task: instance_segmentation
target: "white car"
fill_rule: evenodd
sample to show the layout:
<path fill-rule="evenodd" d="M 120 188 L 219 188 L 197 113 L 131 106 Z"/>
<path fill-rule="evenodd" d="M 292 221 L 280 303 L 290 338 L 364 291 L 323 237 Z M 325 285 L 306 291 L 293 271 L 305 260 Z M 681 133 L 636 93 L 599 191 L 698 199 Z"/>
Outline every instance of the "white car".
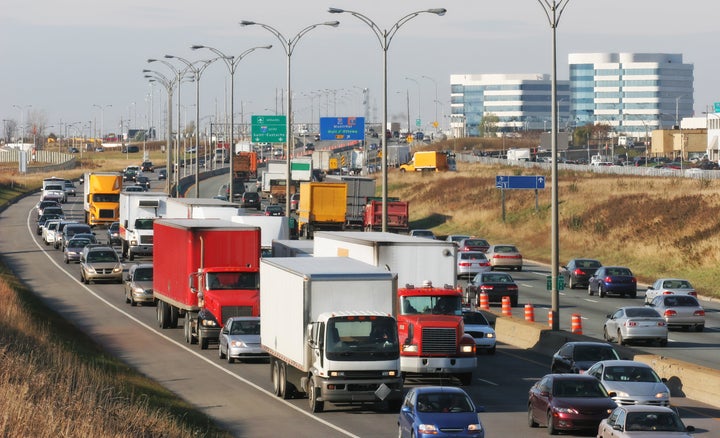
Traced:
<path fill-rule="evenodd" d="M 670 391 L 664 382 L 650 366 L 641 362 L 629 360 L 604 360 L 596 363 L 585 372 L 595 377 L 600 381 L 609 393 L 614 393 L 613 400 L 619 405 L 641 405 L 670 406 Z"/>
<path fill-rule="evenodd" d="M 496 334 L 492 326 L 487 319 L 481 312 L 469 310 L 463 310 L 463 316 L 465 332 L 474 338 L 476 343 L 476 352 L 479 353 L 485 351 L 490 354 L 494 354 L 496 350 Z"/>
<path fill-rule="evenodd" d="M 691 432 L 695 432 L 695 427 L 684 424 L 675 410 L 668 407 L 641 405 L 635 406 L 618 406 L 607 418 L 600 421 L 597 434 L 597 438 L 650 438 L 654 437 L 673 438 L 692 438 Z"/>
<path fill-rule="evenodd" d="M 219 339 L 218 354 L 220 359 L 227 359 L 228 363 L 232 363 L 237 359 L 254 359 L 267 358 L 269 354 L 261 348 L 260 341 L 260 317 L 232 317 L 227 320 L 219 335 Z"/>
<path fill-rule="evenodd" d="M 48 221 L 42 229 L 42 238 L 45 243 L 45 245 L 49 245 L 54 243 L 56 239 L 56 233 L 60 220 L 52 220 Z"/>
<path fill-rule="evenodd" d="M 645 293 L 645 304 L 652 302 L 654 298 L 660 295 L 669 295 L 673 294 L 697 296 L 697 292 L 688 280 L 676 278 L 662 278 L 656 280 L 652 285 L 648 287 Z"/>

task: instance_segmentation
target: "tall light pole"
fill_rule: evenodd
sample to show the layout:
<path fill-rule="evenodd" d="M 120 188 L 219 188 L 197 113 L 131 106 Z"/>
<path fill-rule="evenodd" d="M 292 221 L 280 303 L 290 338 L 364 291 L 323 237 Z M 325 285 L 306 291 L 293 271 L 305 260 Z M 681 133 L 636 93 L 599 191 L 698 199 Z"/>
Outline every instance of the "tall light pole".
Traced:
<path fill-rule="evenodd" d="M 418 91 L 418 115 L 416 121 L 421 121 L 421 88 L 420 83 L 418 80 L 411 77 L 405 77 L 406 80 L 412 81 L 416 83 Z M 408 135 L 412 131 L 412 127 L 408 126 Z"/>
<path fill-rule="evenodd" d="M 168 109 L 167 119 L 166 152 L 166 165 L 167 169 L 166 188 L 166 193 L 171 197 L 171 184 L 173 172 L 172 157 L 172 106 L 173 94 L 176 78 L 171 79 L 158 72 L 144 68 L 143 72 L 146 78 L 151 82 L 159 82 L 166 90 L 168 101 L 167 105 Z"/>
<path fill-rule="evenodd" d="M 552 117 L 551 151 L 552 155 L 551 174 L 552 183 L 551 196 L 552 200 L 551 213 L 551 281 L 552 297 L 551 310 L 553 331 L 559 331 L 559 289 L 558 285 L 559 267 L 559 223 L 558 210 L 559 202 L 558 198 L 557 143 L 558 128 L 557 85 L 557 51 L 556 30 L 563 12 L 570 0 L 538 0 L 545 13 L 552 30 L 552 68 L 551 91 Z"/>
<path fill-rule="evenodd" d="M 234 154 L 234 75 L 239 63 L 244 57 L 258 49 L 271 49 L 272 45 L 252 47 L 244 51 L 239 56 L 229 56 L 217 49 L 213 47 L 201 45 L 192 45 L 191 50 L 207 49 L 218 55 L 219 59 L 223 60 L 228 68 L 231 77 L 230 106 L 230 149 L 228 152 L 231 158 L 229 174 L 228 193 L 228 200 L 232 202 L 234 194 L 233 185 L 232 158 Z"/>
<path fill-rule="evenodd" d="M 274 35 L 280 42 L 285 52 L 287 60 L 286 71 L 286 86 L 287 90 L 286 113 L 286 142 L 287 146 L 286 165 L 286 185 L 285 208 L 286 214 L 289 218 L 290 209 L 291 164 L 291 155 L 294 150 L 294 139 L 292 135 L 292 105 L 291 82 L 291 58 L 296 45 L 303 36 L 310 31 L 320 26 L 325 26 L 338 27 L 339 21 L 331 21 L 319 23 L 307 26 L 301 30 L 292 38 L 287 38 L 275 28 L 266 24 L 243 20 L 239 25 L 246 26 L 257 25 L 265 29 Z"/>
<path fill-rule="evenodd" d="M 435 105 L 435 117 L 433 125 L 433 127 L 434 125 L 436 132 L 439 125 L 438 118 L 438 104 L 440 103 L 438 99 L 438 85 L 437 81 L 433 78 L 425 75 L 420 76 L 425 79 L 427 79 L 433 82 L 435 87 L 435 97 L 434 101 Z"/>
<path fill-rule="evenodd" d="M 25 106 L 17 105 L 13 105 L 13 107 L 19 109 L 20 111 L 20 129 L 21 127 L 20 142 L 22 144 L 24 144 L 25 127 L 24 126 L 24 110 L 28 109 L 32 107 L 32 105 L 23 105 Z"/>
<path fill-rule="evenodd" d="M 429 13 L 441 16 L 446 13 L 446 8 L 429 9 L 413 12 L 404 16 L 394 23 L 389 30 L 383 30 L 379 28 L 377 24 L 368 17 L 358 12 L 331 7 L 327 12 L 334 13 L 349 13 L 369 26 L 378 39 L 383 53 L 383 120 L 381 129 L 382 135 L 381 149 L 382 153 L 381 167 L 382 169 L 382 231 L 387 232 L 388 198 L 387 163 L 387 139 L 385 133 L 387 126 L 388 117 L 387 110 L 387 53 L 392 39 L 400 28 L 407 22 L 421 14 L 425 13 Z"/>
<path fill-rule="evenodd" d="M 194 80 L 196 84 L 196 100 L 195 147 L 194 174 L 195 172 L 195 197 L 199 199 L 199 159 L 198 161 L 200 148 L 199 136 L 200 110 L 199 104 L 200 100 L 200 78 L 205 69 L 218 58 L 207 60 L 203 60 L 192 62 L 182 57 L 171 55 L 165 55 L 165 58 L 172 59 L 176 59 L 186 65 L 186 66 L 194 75 Z"/>
<path fill-rule="evenodd" d="M 102 145 L 104 137 L 104 109 L 107 107 L 112 107 L 112 105 L 110 104 L 103 105 L 93 104 L 93 107 L 96 107 L 100 109 L 101 113 L 101 131 L 100 129 L 101 145 Z"/>

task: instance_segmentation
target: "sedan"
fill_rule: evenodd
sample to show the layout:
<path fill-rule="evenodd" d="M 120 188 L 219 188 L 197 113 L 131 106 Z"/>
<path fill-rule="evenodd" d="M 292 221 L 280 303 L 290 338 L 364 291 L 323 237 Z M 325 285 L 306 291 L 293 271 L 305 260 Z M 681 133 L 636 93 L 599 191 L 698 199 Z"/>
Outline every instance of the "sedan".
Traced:
<path fill-rule="evenodd" d="M 609 416 L 617 406 L 611 396 L 596 378 L 588 375 L 562 374 L 548 374 L 530 388 L 528 400 L 528 425 L 533 428 L 543 425 L 547 427 L 550 435 L 556 434 L 560 431 L 574 431 L 578 430 L 589 431 L 597 430 L 601 421 Z"/>
<path fill-rule="evenodd" d="M 469 238 L 461 240 L 458 244 L 459 251 L 477 251 L 484 252 L 488 251 L 490 245 L 487 240 L 483 239 L 473 238 Z"/>
<path fill-rule="evenodd" d="M 219 341 L 218 354 L 220 359 L 227 359 L 228 363 L 232 363 L 237 359 L 248 359 L 267 358 L 269 354 L 261 348 L 260 341 L 260 317 L 232 317 L 227 320 L 219 336 Z"/>
<path fill-rule="evenodd" d="M 130 267 L 127 275 L 124 280 L 124 295 L 126 303 L 135 306 L 139 303 L 151 304 L 155 303 L 152 286 L 153 278 L 153 264 L 138 264 Z"/>
<path fill-rule="evenodd" d="M 167 171 L 164 167 L 163 169 L 160 169 L 158 173 L 158 180 L 163 180 L 167 179 Z"/>
<path fill-rule="evenodd" d="M 562 267 L 560 274 L 564 277 L 565 283 L 569 289 L 573 289 L 577 286 L 584 287 L 588 285 L 589 280 L 602 265 L 598 260 L 581 258 L 569 260 L 567 265 Z"/>
<path fill-rule="evenodd" d="M 697 332 L 703 331 L 705 326 L 705 312 L 703 308 L 695 297 L 687 295 L 661 295 L 656 297 L 647 305 L 658 312 L 664 319 L 667 324 L 668 328 L 673 328 L 680 327 L 687 330 L 693 329 Z"/>
<path fill-rule="evenodd" d="M 458 277 L 467 276 L 473 276 L 482 272 L 487 272 L 491 269 L 489 261 L 483 252 L 477 251 L 459 251 L 457 254 L 457 273 Z"/>
<path fill-rule="evenodd" d="M 498 244 L 496 245 L 490 245 L 486 252 L 486 254 L 490 261 L 492 269 L 503 268 L 514 269 L 518 271 L 522 271 L 523 260 L 522 256 L 518 249 L 514 245 L 504 244 Z"/>
<path fill-rule="evenodd" d="M 627 295 L 635 299 L 637 292 L 637 281 L 630 268 L 619 266 L 603 266 L 598 269 L 593 276 L 591 276 L 588 282 L 588 294 L 593 296 L 596 292 L 602 298 L 610 294 L 616 294 L 624 297 Z"/>
<path fill-rule="evenodd" d="M 603 360 L 619 360 L 620 358 L 617 352 L 612 345 L 601 342 L 567 342 L 552 356 L 551 369 L 551 373 L 583 373 L 596 363 Z"/>
<path fill-rule="evenodd" d="M 649 303 L 653 301 L 654 298 L 660 295 L 689 295 L 697 297 L 697 292 L 688 280 L 673 278 L 662 278 L 655 281 L 652 285 L 647 288 L 645 295 L 645 303 Z"/>
<path fill-rule="evenodd" d="M 470 238 L 470 236 L 466 235 L 452 234 L 447 236 L 445 240 L 448 242 L 452 242 L 458 245 L 462 240 Z"/>
<path fill-rule="evenodd" d="M 627 360 L 609 360 L 597 362 L 585 373 L 597 378 L 609 392 L 616 393 L 613 398 L 618 405 L 643 405 L 670 406 L 670 391 L 664 382 L 650 366 L 642 362 Z"/>
<path fill-rule="evenodd" d="M 603 331 L 603 336 L 606 341 L 616 340 L 618 344 L 625 345 L 630 341 L 646 341 L 651 342 L 656 341 L 659 345 L 663 347 L 667 345 L 668 329 L 665 319 L 654 309 L 650 307 L 643 307 L 629 306 L 617 309 L 614 313 L 607 315 L 608 318 L 604 324 Z"/>
<path fill-rule="evenodd" d="M 485 351 L 493 355 L 496 351 L 496 334 L 493 328 L 483 313 L 477 311 L 463 310 L 463 318 L 465 333 L 468 334 L 474 338 L 476 343 L 476 351 L 479 355 L 480 351 Z"/>
<path fill-rule="evenodd" d="M 150 178 L 146 176 L 140 175 L 136 177 L 136 185 L 140 186 L 146 191 L 150 189 Z"/>
<path fill-rule="evenodd" d="M 601 421 L 597 433 L 597 438 L 631 438 L 635 437 L 650 438 L 654 437 L 663 438 L 692 438 L 691 432 L 696 431 L 693 426 L 685 426 L 677 413 L 673 408 L 665 407 L 640 405 L 634 406 L 618 406 L 608 418 Z"/>
<path fill-rule="evenodd" d="M 265 207 L 264 214 L 266 216 L 284 216 L 284 209 L 282 206 L 275 204 L 271 204 L 273 205 L 268 205 Z"/>
<path fill-rule="evenodd" d="M 121 240 L 119 236 L 119 228 L 120 222 L 113 222 L 107 229 L 107 240 L 109 245 L 121 245 Z"/>
<path fill-rule="evenodd" d="M 497 272 L 481 272 L 476 275 L 467 286 L 465 295 L 471 299 L 477 298 L 478 302 L 476 303 L 479 307 L 479 299 L 481 293 L 486 293 L 488 297 L 488 302 L 502 302 L 503 296 L 509 296 L 511 301 L 511 306 L 515 308 L 518 304 L 519 294 L 517 285 L 509 274 Z"/>
<path fill-rule="evenodd" d="M 410 437 L 416 438 L 439 437 L 454 437 L 459 436 L 471 438 L 484 438 L 485 431 L 478 414 L 484 409 L 476 407 L 469 395 L 462 388 L 446 386 L 426 386 L 422 387 L 414 387 L 409 390 L 403 401 L 397 422 L 399 438 Z"/>
<path fill-rule="evenodd" d="M 74 237 L 68 241 L 63 251 L 63 258 L 65 263 L 68 264 L 71 262 L 79 262 L 81 254 L 85 246 L 92 243 L 90 239 L 85 238 L 81 237 Z"/>

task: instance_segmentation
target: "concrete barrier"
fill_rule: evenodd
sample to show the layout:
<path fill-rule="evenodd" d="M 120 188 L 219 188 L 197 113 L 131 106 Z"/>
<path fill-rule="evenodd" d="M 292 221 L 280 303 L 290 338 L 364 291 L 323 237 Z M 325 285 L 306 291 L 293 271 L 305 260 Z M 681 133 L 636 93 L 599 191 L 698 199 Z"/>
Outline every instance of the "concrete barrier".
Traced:
<path fill-rule="evenodd" d="M 667 379 L 667 384 L 673 397 L 685 397 L 711 405 L 720 407 L 720 370 L 704 367 L 687 362 L 662 356 L 643 354 L 630 347 L 614 345 L 622 359 L 636 360 L 648 364 L 663 378 Z M 519 348 L 532 350 L 541 354 L 551 356 L 566 342 L 577 341 L 598 341 L 598 339 L 565 331 L 552 331 L 544 324 L 506 317 L 500 313 L 491 311 L 495 318 L 495 329 L 498 342 Z M 550 365 L 548 361 L 548 373 Z"/>

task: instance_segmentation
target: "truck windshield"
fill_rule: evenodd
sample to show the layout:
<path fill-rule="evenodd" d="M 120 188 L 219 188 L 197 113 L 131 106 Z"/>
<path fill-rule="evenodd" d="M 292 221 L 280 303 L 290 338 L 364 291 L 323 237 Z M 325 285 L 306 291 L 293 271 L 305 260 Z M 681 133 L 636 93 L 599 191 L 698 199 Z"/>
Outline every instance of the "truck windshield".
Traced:
<path fill-rule="evenodd" d="M 119 194 L 94 194 L 93 197 L 93 201 L 96 202 L 116 203 L 119 202 Z"/>
<path fill-rule="evenodd" d="M 408 296 L 402 297 L 401 315 L 426 314 L 434 314 L 462 316 L 462 308 L 461 297 L 457 296 L 440 295 L 432 296 L 425 295 L 423 296 Z"/>
<path fill-rule="evenodd" d="M 152 230 L 153 228 L 154 218 L 145 218 L 141 219 L 136 219 L 135 224 L 135 228 L 139 230 Z"/>
<path fill-rule="evenodd" d="M 333 360 L 385 360 L 399 357 L 399 348 L 396 322 L 393 318 L 387 317 L 363 316 L 334 317 L 328 321 L 326 333 L 327 340 L 326 345 L 326 351 L 328 359 Z"/>
<path fill-rule="evenodd" d="M 215 290 L 219 290 L 226 289 L 230 290 L 239 289 L 259 289 L 259 280 L 258 273 L 252 272 L 212 272 L 207 274 L 206 284 L 208 289 Z"/>

